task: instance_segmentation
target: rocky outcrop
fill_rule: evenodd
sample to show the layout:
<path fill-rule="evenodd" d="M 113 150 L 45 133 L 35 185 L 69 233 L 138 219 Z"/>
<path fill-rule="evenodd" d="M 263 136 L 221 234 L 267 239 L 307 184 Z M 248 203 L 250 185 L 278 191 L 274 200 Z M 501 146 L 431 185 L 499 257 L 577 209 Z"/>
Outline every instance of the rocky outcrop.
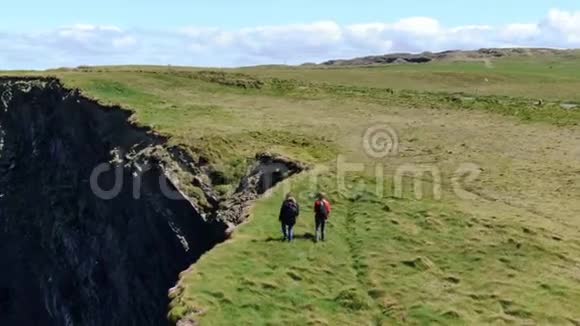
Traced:
<path fill-rule="evenodd" d="M 323 66 L 361 66 L 391 64 L 414 64 L 427 63 L 433 61 L 456 60 L 454 61 L 469 60 L 480 60 L 514 56 L 551 55 L 564 55 L 572 53 L 577 50 L 563 50 L 536 48 L 485 48 L 472 51 L 464 51 L 456 50 L 439 52 L 435 53 L 429 52 L 425 52 L 417 54 L 405 53 L 395 53 L 382 55 L 361 57 L 352 59 L 338 60 L 330 60 L 322 63 Z"/>
<path fill-rule="evenodd" d="M 224 200 L 216 196 L 203 162 L 193 159 L 180 149 L 166 146 L 166 139 L 145 128 L 138 127 L 130 122 L 131 113 L 119 107 L 107 107 L 64 87 L 55 79 L 25 79 L 1 78 L 0 83 L 0 256 L 2 260 L 0 271 L 0 325 L 167 325 L 167 292 L 175 283 L 179 273 L 217 243 L 226 239 L 235 225 L 243 221 L 248 203 L 279 181 L 304 169 L 303 165 L 272 155 L 260 155 L 234 195 Z M 186 195 L 180 188 L 184 181 L 201 190 L 205 204 Z"/>

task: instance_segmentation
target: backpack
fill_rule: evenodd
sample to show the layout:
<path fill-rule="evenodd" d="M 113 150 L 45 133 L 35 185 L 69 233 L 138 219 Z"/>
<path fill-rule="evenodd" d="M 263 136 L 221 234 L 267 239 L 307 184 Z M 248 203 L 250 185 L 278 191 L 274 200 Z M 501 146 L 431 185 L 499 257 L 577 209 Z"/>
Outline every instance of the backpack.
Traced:
<path fill-rule="evenodd" d="M 287 213 L 293 217 L 296 217 L 298 214 L 298 209 L 297 204 L 293 201 L 287 201 L 286 205 L 287 209 Z"/>
<path fill-rule="evenodd" d="M 328 216 L 328 212 L 326 204 L 324 200 L 319 200 L 317 203 L 319 204 L 315 206 L 317 207 L 316 214 L 319 217 L 321 217 L 326 219 Z"/>

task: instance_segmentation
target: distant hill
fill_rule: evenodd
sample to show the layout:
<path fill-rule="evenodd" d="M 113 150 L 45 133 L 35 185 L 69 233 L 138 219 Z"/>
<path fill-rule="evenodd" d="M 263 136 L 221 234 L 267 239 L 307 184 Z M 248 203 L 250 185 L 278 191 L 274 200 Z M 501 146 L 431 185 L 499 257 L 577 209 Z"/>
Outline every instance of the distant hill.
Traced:
<path fill-rule="evenodd" d="M 542 56 L 557 55 L 578 54 L 580 50 L 562 50 L 543 48 L 486 48 L 478 50 L 466 51 L 454 50 L 434 53 L 430 52 L 424 52 L 419 54 L 403 53 L 397 53 L 374 56 L 368 56 L 351 59 L 330 60 L 319 64 L 325 66 L 358 66 L 371 65 L 394 64 L 427 63 L 433 61 L 443 61 L 448 60 L 452 61 L 477 60 L 481 60 L 514 56 Z"/>

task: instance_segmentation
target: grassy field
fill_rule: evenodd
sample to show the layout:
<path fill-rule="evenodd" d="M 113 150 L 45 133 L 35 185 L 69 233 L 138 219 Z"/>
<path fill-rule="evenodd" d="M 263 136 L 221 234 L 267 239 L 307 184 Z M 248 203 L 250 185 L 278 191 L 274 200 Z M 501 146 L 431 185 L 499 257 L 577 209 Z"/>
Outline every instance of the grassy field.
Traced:
<path fill-rule="evenodd" d="M 251 219 L 239 228 L 232 240 L 217 247 L 185 272 L 173 292 L 169 316 L 173 321 L 193 319 L 204 325 L 270 325 L 511 324 L 580 324 L 580 310 L 575 303 L 580 299 L 580 200 L 580 110 L 569 106 L 580 101 L 580 58 L 525 58 L 484 62 L 463 62 L 334 69 L 280 67 L 209 70 L 180 67 L 103 67 L 42 72 L 59 77 L 65 83 L 102 102 L 120 104 L 135 111 L 134 120 L 170 137 L 170 143 L 206 158 L 235 184 L 256 152 L 269 150 L 318 166 L 310 173 L 297 177 L 256 204 Z M 303 207 L 294 244 L 282 243 L 277 218 L 280 202 L 287 188 L 297 194 Z M 327 243 L 312 243 L 313 220 L 310 208 L 314 192 L 324 189 L 335 206 Z M 365 145 L 365 133 L 370 127 L 389 132 L 399 149 L 391 155 L 377 160 Z M 396 178 L 405 171 L 432 171 L 421 177 Z M 424 198 L 418 198 L 414 182 L 423 181 Z M 320 172 L 316 182 L 310 180 Z"/>
<path fill-rule="evenodd" d="M 390 65 L 356 68 L 336 68 L 302 69 L 274 68 L 260 69 L 252 68 L 239 70 L 261 76 L 334 83 L 344 85 L 351 85 L 382 88 L 405 89 L 424 91 L 461 92 L 476 95 L 497 95 L 552 99 L 580 100 L 580 96 L 577 91 L 580 85 L 580 55 L 576 57 L 529 57 L 509 58 L 492 61 L 437 62 L 426 65 Z"/>
<path fill-rule="evenodd" d="M 431 200 L 417 201 L 404 199 L 376 197 L 373 183 L 368 180 L 368 187 L 346 194 L 337 192 L 332 177 L 326 176 L 318 186 L 330 191 L 335 210 L 329 229 L 329 241 L 322 243 L 313 243 L 313 220 L 310 213 L 304 214 L 297 226 L 297 240 L 293 243 L 282 243 L 275 214 L 284 194 L 279 190 L 270 198 L 260 201 L 255 209 L 252 220 L 240 229 L 234 240 L 217 248 L 185 273 L 178 289 L 172 293 L 174 300 L 170 317 L 176 320 L 189 316 L 208 325 L 227 325 L 233 322 L 240 325 L 362 325 L 425 324 L 455 325 L 520 323 L 567 324 L 579 316 L 574 304 L 580 297 L 580 292 L 570 272 L 554 270 L 564 259 L 557 254 L 572 248 L 552 239 L 546 239 L 547 234 L 535 227 L 529 229 L 509 221 L 510 217 L 486 218 L 458 210 L 452 205 Z M 305 204 L 311 202 L 313 191 L 304 180 L 295 180 L 293 188 Z"/>

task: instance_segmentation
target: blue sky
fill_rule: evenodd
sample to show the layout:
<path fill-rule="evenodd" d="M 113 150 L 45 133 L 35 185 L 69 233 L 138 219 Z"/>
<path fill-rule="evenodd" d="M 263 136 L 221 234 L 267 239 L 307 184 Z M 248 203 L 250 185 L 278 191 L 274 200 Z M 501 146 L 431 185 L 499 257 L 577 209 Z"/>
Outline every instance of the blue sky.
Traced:
<path fill-rule="evenodd" d="M 110 0 L 90 1 L 56 0 L 51 1 L 39 0 L 13 1 L 9 7 L 3 9 L 3 17 L 0 21 L 0 29 L 5 31 L 12 29 L 37 29 L 82 23 L 104 25 L 114 25 L 128 28 L 133 27 L 165 28 L 191 25 L 230 28 L 301 23 L 323 20 L 332 20 L 341 24 L 392 21 L 402 18 L 416 16 L 431 17 L 451 25 L 490 24 L 500 24 L 535 21 L 553 8 L 565 10 L 580 10 L 580 3 L 576 0 L 535 1 L 515 0 L 487 0 L 483 1 L 439 0 L 390 1 L 370 0 L 349 1 L 325 0 L 268 1 L 264 0 L 227 1 L 223 0 L 203 1 L 171 0 L 166 1 L 150 0 Z"/>
<path fill-rule="evenodd" d="M 425 50 L 437 51 L 453 48 L 469 48 L 503 46 L 580 47 L 580 3 L 576 0 L 533 1 L 513 0 L 461 1 L 457 0 L 421 1 L 380 1 L 376 0 L 340 1 L 315 0 L 273 1 L 256 0 L 236 1 L 215 0 L 210 2 L 175 0 L 162 1 L 140 0 L 84 2 L 68 0 L 13 2 L 4 8 L 0 27 L 0 69 L 41 68 L 87 64 L 116 64 L 137 63 L 230 66 L 275 63 L 297 63 L 360 55 L 399 51 L 419 52 Z"/>

